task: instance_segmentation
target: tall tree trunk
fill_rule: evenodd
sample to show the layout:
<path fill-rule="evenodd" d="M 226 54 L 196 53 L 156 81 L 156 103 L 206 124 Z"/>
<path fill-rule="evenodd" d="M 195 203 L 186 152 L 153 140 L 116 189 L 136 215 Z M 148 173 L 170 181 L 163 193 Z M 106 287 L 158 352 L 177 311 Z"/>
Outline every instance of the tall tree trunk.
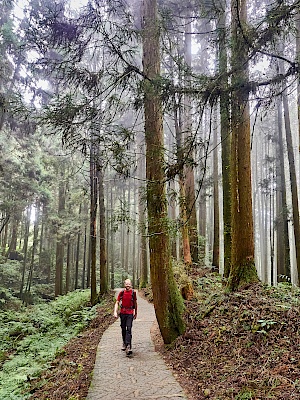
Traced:
<path fill-rule="evenodd" d="M 137 195 L 137 186 L 135 181 L 134 180 L 133 189 L 133 197 L 134 201 L 133 208 L 133 222 L 132 243 L 132 276 L 133 286 L 136 287 L 137 279 L 136 257 L 136 225 L 137 205 L 137 200 L 138 202 Z"/>
<path fill-rule="evenodd" d="M 75 259 L 75 279 L 74 286 L 75 290 L 78 289 L 79 285 L 78 286 L 79 272 L 79 267 L 80 249 L 81 231 L 81 227 L 78 231 L 77 236 L 76 252 Z M 80 202 L 79 209 L 79 213 L 78 211 L 79 219 L 81 216 L 82 204 Z"/>
<path fill-rule="evenodd" d="M 186 195 L 184 175 L 184 165 L 181 169 L 180 167 L 178 172 L 179 188 L 179 198 L 180 220 L 180 224 L 182 240 L 182 244 L 183 258 L 184 262 L 188 267 L 192 261 L 191 256 L 188 224 L 187 217 L 187 210 Z M 180 165 L 185 156 L 184 153 L 183 144 L 182 119 L 180 115 L 182 111 L 181 109 L 180 98 L 177 106 L 175 105 L 174 116 L 175 123 L 176 141 L 177 164 Z M 174 104 L 176 103 L 174 98 Z"/>
<path fill-rule="evenodd" d="M 9 248 L 8 253 L 8 258 L 12 259 L 16 259 L 16 252 L 18 236 L 18 232 L 21 219 L 21 214 L 20 210 L 16 209 L 12 217 L 11 222 L 11 236 Z"/>
<path fill-rule="evenodd" d="M 214 121 L 213 132 L 214 130 L 213 139 L 213 149 L 214 147 L 213 154 L 213 211 L 214 209 L 213 216 L 214 225 L 213 232 L 214 232 L 213 239 L 213 255 L 212 264 L 218 273 L 219 271 L 219 267 L 220 245 L 220 236 L 219 232 L 220 228 L 219 207 L 219 181 L 218 164 L 219 166 L 218 157 L 218 148 L 219 148 L 217 144 L 218 140 L 217 132 L 216 109 L 216 107 L 213 114 Z"/>
<path fill-rule="evenodd" d="M 69 235 L 68 234 L 67 241 L 67 251 L 66 270 L 66 284 L 65 291 L 66 295 L 70 290 L 70 286 L 71 266 L 71 240 Z"/>
<path fill-rule="evenodd" d="M 100 160 L 98 167 L 99 169 L 98 173 L 99 187 L 99 217 L 100 233 L 99 231 L 100 237 L 100 294 L 102 295 L 108 292 L 108 286 L 107 263 L 107 257 L 106 234 L 106 222 L 105 215 L 104 192 L 104 175 L 103 166 Z"/>
<path fill-rule="evenodd" d="M 296 57 L 298 61 L 300 58 L 300 10 L 298 6 L 298 11 L 295 16 L 296 32 Z M 298 115 L 298 126 L 299 144 L 299 153 L 300 151 L 300 77 L 298 73 L 297 97 Z"/>
<path fill-rule="evenodd" d="M 182 316 L 183 310 L 183 301 L 175 281 L 172 269 L 170 249 L 170 240 L 167 219 L 167 209 L 165 187 L 163 129 L 162 122 L 162 109 L 160 97 L 155 86 L 155 79 L 160 75 L 159 30 L 157 16 L 157 0 L 144 0 L 143 18 L 144 23 L 143 38 L 143 59 L 144 73 L 147 78 L 144 81 L 145 140 L 146 144 L 146 169 L 148 218 L 150 245 L 150 270 L 153 294 L 153 298 L 156 315 L 162 336 L 165 343 L 170 343 L 179 335 L 183 333 L 185 328 Z"/>
<path fill-rule="evenodd" d="M 24 256 L 22 264 L 22 276 L 20 288 L 20 296 L 22 300 L 23 298 L 23 294 L 25 279 L 26 268 L 28 253 L 29 229 L 30 231 L 30 221 L 31 207 L 27 207 L 25 219 L 25 230 L 24 234 L 23 251 Z"/>
<path fill-rule="evenodd" d="M 139 266 L 140 274 L 139 283 L 139 287 L 142 288 L 146 287 L 148 283 L 147 243 L 146 236 L 146 220 L 145 213 L 146 215 L 145 194 L 145 188 L 141 182 L 138 189 L 138 204 L 139 226 L 140 241 L 139 258 Z M 138 163 L 138 167 L 140 182 L 144 181 L 145 177 L 145 166 L 144 157 L 139 157 Z M 144 153 L 145 147 L 143 142 L 140 145 L 142 155 Z"/>
<path fill-rule="evenodd" d="M 277 98 L 277 114 L 278 140 L 276 164 L 277 190 L 277 242 L 277 267 L 278 281 L 285 281 L 291 279 L 290 250 L 288 227 L 288 212 L 287 205 L 286 182 L 284 166 L 284 151 L 282 121 L 282 98 Z"/>
<path fill-rule="evenodd" d="M 58 230 L 57 234 L 56 243 L 56 259 L 55 282 L 55 296 L 62 295 L 63 289 L 62 291 L 63 283 L 63 272 L 64 254 L 65 238 L 63 234 Z M 58 215 L 61 219 L 65 210 L 65 194 L 66 190 L 65 183 L 64 168 L 62 168 L 61 173 L 61 178 L 59 181 L 58 205 Z"/>
<path fill-rule="evenodd" d="M 36 218 L 34 223 L 33 242 L 32 247 L 31 258 L 28 276 L 24 295 L 25 303 L 28 304 L 29 302 L 29 295 L 31 288 L 33 275 L 35 254 L 37 247 L 38 236 L 39 222 L 40 204 L 38 202 L 36 205 Z"/>
<path fill-rule="evenodd" d="M 232 67 L 234 71 L 232 78 L 232 82 L 234 89 L 232 96 L 232 130 L 231 167 L 232 213 L 232 242 L 231 269 L 228 284 L 229 290 L 235 290 L 247 284 L 258 280 L 254 257 L 254 239 L 252 205 L 251 174 L 250 143 L 250 118 L 249 111 L 248 92 L 245 88 L 245 84 L 248 80 L 248 62 L 247 58 L 248 48 L 242 30 L 247 18 L 246 10 L 247 6 L 246 0 L 234 0 L 231 4 L 232 28 Z"/>
<path fill-rule="evenodd" d="M 43 265 L 43 260 L 45 260 L 45 257 L 43 257 L 44 253 L 44 245 L 45 229 L 46 211 L 46 207 L 44 203 L 43 202 L 42 210 L 41 225 L 41 229 L 39 245 L 39 270 L 45 270 L 45 265 Z"/>
<path fill-rule="evenodd" d="M 283 87 L 282 97 L 284 114 L 285 129 L 286 135 L 287 150 L 289 163 L 290 181 L 291 184 L 292 202 L 293 224 L 296 253 L 296 259 L 298 275 L 298 281 L 300 281 L 300 225 L 299 212 L 298 191 L 298 187 L 296 175 L 295 160 L 294 155 L 292 135 L 290 121 L 289 108 L 287 95 L 286 88 Z"/>
<path fill-rule="evenodd" d="M 194 152 L 191 141 L 192 133 L 192 104 L 191 97 L 187 94 L 184 95 L 184 127 L 185 137 L 189 145 L 189 152 L 186 156 L 188 163 L 185 169 L 185 191 L 186 207 L 188 230 L 189 241 L 191 260 L 196 263 L 198 262 L 198 237 L 197 222 L 196 209 L 195 186 L 194 168 L 192 166 L 194 162 Z M 191 41 L 192 33 L 192 19 L 187 16 L 185 26 L 185 39 L 184 48 L 185 62 L 188 70 L 185 77 L 185 86 L 190 89 L 191 86 L 190 77 L 190 73 L 192 66 L 192 46 Z"/>
<path fill-rule="evenodd" d="M 1 234 L 3 230 L 2 242 L 1 244 L 2 246 L 2 255 L 5 256 L 6 254 L 6 248 L 8 236 L 8 231 L 10 216 L 8 213 L 7 215 L 3 216 L 1 224 L 0 232 Z"/>
<path fill-rule="evenodd" d="M 84 234 L 84 240 L 83 257 L 83 263 L 82 280 L 82 284 L 81 282 L 82 289 L 85 289 L 85 285 L 86 279 L 85 281 L 86 269 L 86 260 L 88 243 L 87 236 L 87 227 L 85 223 Z"/>
<path fill-rule="evenodd" d="M 97 239 L 97 231 L 96 227 L 97 213 L 98 187 L 97 181 L 96 158 L 96 151 L 95 147 L 94 138 L 92 137 L 91 147 L 90 152 L 90 274 L 91 296 L 91 304 L 95 304 L 97 300 L 96 277 L 96 261 Z"/>
<path fill-rule="evenodd" d="M 226 89 L 228 88 L 227 67 L 227 57 L 226 34 L 226 26 L 225 22 L 226 16 L 225 9 L 226 11 L 226 1 L 224 1 L 218 20 L 218 24 L 219 44 L 218 49 L 219 73 L 221 84 L 224 89 L 220 95 L 220 119 L 222 158 L 222 177 L 223 183 L 222 187 L 223 193 L 223 227 L 224 235 L 223 233 L 224 247 L 224 277 L 228 278 L 230 271 L 231 247 L 231 197 L 230 174 L 230 107 L 228 91 Z"/>
<path fill-rule="evenodd" d="M 110 199 L 111 209 L 111 214 L 110 233 L 110 238 L 111 244 L 110 249 L 111 269 L 110 284 L 111 282 L 111 289 L 114 289 L 115 287 L 115 275 L 114 277 L 115 269 L 115 265 L 114 267 L 115 259 L 115 251 L 114 242 L 115 236 L 114 231 L 113 220 L 114 200 L 113 195 L 113 191 L 111 187 L 111 195 Z"/>
<path fill-rule="evenodd" d="M 124 255 L 125 261 L 124 259 L 127 274 L 130 274 L 129 261 L 130 240 L 130 232 L 129 228 L 128 223 L 123 227 L 127 230 L 125 237 L 125 257 Z M 131 183 L 129 179 L 128 183 L 127 200 L 128 213 L 130 216 L 131 200 L 130 202 L 131 190 Z"/>

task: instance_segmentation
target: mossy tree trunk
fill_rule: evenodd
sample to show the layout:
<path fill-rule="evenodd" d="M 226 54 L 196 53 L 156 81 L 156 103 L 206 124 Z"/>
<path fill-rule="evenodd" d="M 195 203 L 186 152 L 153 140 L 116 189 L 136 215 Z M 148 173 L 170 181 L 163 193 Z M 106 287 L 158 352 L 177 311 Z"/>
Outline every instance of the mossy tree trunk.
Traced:
<path fill-rule="evenodd" d="M 232 78 L 232 82 L 234 89 L 232 95 L 232 132 L 231 155 L 231 191 L 232 238 L 231 261 L 231 267 L 228 285 L 228 290 L 237 290 L 247 284 L 254 282 L 258 280 L 254 257 L 254 238 L 252 204 L 250 144 L 250 120 L 248 96 L 249 94 L 246 88 L 246 84 L 248 80 L 247 44 L 244 40 L 243 30 L 246 19 L 246 0 L 234 0 L 231 5 L 232 21 L 232 67 L 234 71 Z"/>
<path fill-rule="evenodd" d="M 146 170 L 149 244 L 150 248 L 150 271 L 155 311 L 164 342 L 169 344 L 178 336 L 184 332 L 184 323 L 182 318 L 183 306 L 183 301 L 175 281 L 171 265 L 170 242 L 168 226 L 165 186 L 163 129 L 161 100 L 155 84 L 159 78 L 160 70 L 159 31 L 157 16 L 157 1 L 144 0 L 143 7 L 144 24 L 143 29 L 143 61 L 145 77 L 144 84 L 145 141 L 146 145 Z"/>

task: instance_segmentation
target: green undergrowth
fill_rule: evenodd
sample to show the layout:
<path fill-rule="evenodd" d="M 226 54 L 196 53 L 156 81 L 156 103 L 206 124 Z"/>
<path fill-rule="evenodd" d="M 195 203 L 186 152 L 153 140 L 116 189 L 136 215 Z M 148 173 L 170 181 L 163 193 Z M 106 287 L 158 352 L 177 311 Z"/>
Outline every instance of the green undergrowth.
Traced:
<path fill-rule="evenodd" d="M 0 400 L 25 400 L 24 390 L 29 386 L 30 380 L 39 376 L 43 370 L 47 368 L 66 343 L 84 329 L 95 316 L 97 306 L 89 307 L 90 290 L 79 290 L 59 297 L 54 301 L 25 308 L 17 312 L 10 310 L 1 312 L 0 321 Z"/>
<path fill-rule="evenodd" d="M 187 328 L 185 334 L 175 340 L 168 350 L 166 356 L 178 375 L 184 376 L 189 382 L 189 389 L 193 387 L 193 396 L 195 400 L 207 398 L 214 400 L 269 399 L 299 399 L 300 393 L 300 347 L 300 289 L 287 283 L 279 283 L 275 288 L 257 282 L 242 290 L 230 293 L 226 292 L 226 283 L 219 274 L 206 270 L 194 276 L 194 298 L 186 303 L 185 319 Z"/>

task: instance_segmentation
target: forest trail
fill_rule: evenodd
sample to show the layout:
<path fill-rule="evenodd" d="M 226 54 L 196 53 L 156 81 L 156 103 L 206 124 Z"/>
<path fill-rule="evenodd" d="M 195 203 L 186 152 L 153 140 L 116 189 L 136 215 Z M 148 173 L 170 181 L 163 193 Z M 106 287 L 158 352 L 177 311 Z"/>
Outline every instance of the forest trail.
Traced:
<path fill-rule="evenodd" d="M 98 346 L 92 382 L 88 393 L 87 400 L 122 400 L 125 398 L 133 398 L 141 400 L 178 400 L 187 399 L 186 395 L 172 373 L 167 367 L 161 356 L 155 351 L 149 330 L 156 319 L 153 305 L 138 296 L 138 317 L 133 324 L 133 336 L 132 343 L 133 355 L 130 357 L 126 357 L 125 352 L 121 350 L 122 343 L 120 323 L 119 319 L 108 328 L 104 333 Z"/>

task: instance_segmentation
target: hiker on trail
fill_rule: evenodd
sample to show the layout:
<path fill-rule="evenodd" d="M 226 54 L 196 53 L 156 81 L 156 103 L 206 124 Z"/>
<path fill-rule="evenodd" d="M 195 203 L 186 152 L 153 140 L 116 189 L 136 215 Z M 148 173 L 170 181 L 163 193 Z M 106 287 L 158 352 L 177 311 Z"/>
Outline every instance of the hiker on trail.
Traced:
<path fill-rule="evenodd" d="M 120 327 L 121 325 L 123 343 L 122 350 L 126 351 L 126 355 L 132 355 L 132 329 L 133 319 L 136 319 L 137 315 L 137 301 L 136 292 L 132 288 L 132 284 L 130 279 L 126 279 L 124 283 L 125 289 L 121 290 L 117 298 L 114 308 L 114 315 L 117 319 L 118 315 L 119 304 L 120 306 Z"/>

